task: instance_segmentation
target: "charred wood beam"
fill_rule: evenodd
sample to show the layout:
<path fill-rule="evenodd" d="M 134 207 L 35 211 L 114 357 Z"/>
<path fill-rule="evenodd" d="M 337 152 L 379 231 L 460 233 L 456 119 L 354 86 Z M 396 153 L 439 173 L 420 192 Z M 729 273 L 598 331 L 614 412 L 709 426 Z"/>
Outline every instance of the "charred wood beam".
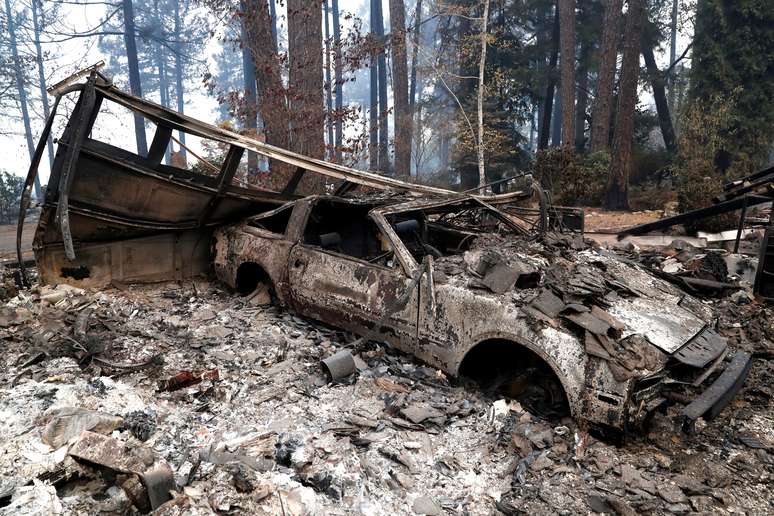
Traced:
<path fill-rule="evenodd" d="M 760 173 L 754 174 L 755 178 L 747 178 L 734 183 L 740 183 L 731 189 L 726 189 L 726 191 L 713 199 L 713 202 L 719 203 L 759 189 L 759 188 L 774 185 L 774 167 L 772 167 L 767 174 L 762 174 Z M 724 188 L 729 185 L 724 185 Z"/>
<path fill-rule="evenodd" d="M 340 197 L 344 196 L 348 193 L 355 189 L 358 185 L 350 181 L 345 180 L 338 186 L 333 195 Z"/>
<path fill-rule="evenodd" d="M 286 185 L 282 191 L 282 195 L 289 195 L 294 193 L 304 175 L 306 171 L 303 167 L 297 167 L 293 175 Z"/>
<path fill-rule="evenodd" d="M 237 170 L 244 152 L 243 148 L 232 145 L 229 149 L 221 169 L 217 191 L 213 196 L 199 219 L 199 226 L 205 225 L 220 203 L 224 195 L 225 191 L 230 184 Z"/>
<path fill-rule="evenodd" d="M 172 137 L 172 128 L 165 125 L 158 125 L 148 153 L 147 159 L 151 162 L 154 168 L 161 163 Z"/>
<path fill-rule="evenodd" d="M 774 166 L 772 166 L 747 176 L 730 182 L 723 185 L 723 189 L 727 191 L 742 185 L 746 182 L 753 181 L 774 174 Z"/>
<path fill-rule="evenodd" d="M 653 222 L 634 226 L 623 231 L 618 234 L 618 238 L 621 239 L 628 235 L 638 235 L 657 230 L 663 229 L 697 219 L 700 219 L 725 213 L 741 209 L 745 206 L 749 207 L 773 201 L 772 197 L 759 195 L 747 195 L 742 197 L 737 198 L 711 206 L 691 211 L 671 217 L 666 218 Z"/>

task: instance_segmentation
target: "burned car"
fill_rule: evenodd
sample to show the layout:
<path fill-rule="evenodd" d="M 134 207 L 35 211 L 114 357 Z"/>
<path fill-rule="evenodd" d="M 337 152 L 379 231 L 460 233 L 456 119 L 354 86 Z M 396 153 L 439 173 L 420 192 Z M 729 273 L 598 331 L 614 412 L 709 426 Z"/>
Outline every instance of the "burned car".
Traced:
<path fill-rule="evenodd" d="M 576 419 L 622 431 L 640 424 L 678 388 L 703 386 L 714 375 L 717 379 L 682 411 L 688 426 L 699 417 L 713 417 L 742 385 L 750 366 L 750 356 L 738 351 L 727 364 L 727 341 L 713 330 L 711 314 L 703 304 L 674 286 L 633 264 L 601 251 L 588 249 L 569 238 L 531 238 L 505 213 L 477 199 L 467 197 L 394 203 L 314 195 L 215 231 L 213 243 L 213 261 L 217 277 L 244 295 L 268 284 L 279 303 L 299 313 L 360 334 L 373 335 L 451 375 L 469 376 L 516 398 L 525 396 L 559 412 L 565 406 Z"/>

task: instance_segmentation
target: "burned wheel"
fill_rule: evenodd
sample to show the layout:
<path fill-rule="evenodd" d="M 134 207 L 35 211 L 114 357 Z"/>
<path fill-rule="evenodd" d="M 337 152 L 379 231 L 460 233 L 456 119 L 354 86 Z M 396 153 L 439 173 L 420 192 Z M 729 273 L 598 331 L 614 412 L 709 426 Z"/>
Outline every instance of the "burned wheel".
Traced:
<path fill-rule="evenodd" d="M 494 393 L 503 397 L 516 400 L 532 413 L 549 417 L 561 417 L 569 414 L 566 397 L 561 385 L 552 372 L 540 367 L 531 367 L 526 369 L 504 373 L 494 380 L 489 389 Z"/>
<path fill-rule="evenodd" d="M 562 383 L 553 370 L 542 358 L 528 348 L 507 340 L 496 339 L 481 342 L 469 351 L 460 365 L 459 375 L 474 381 L 486 392 L 494 396 L 517 400 L 533 414 L 559 419 L 570 414 L 569 404 Z"/>
<path fill-rule="evenodd" d="M 273 284 L 269 275 L 258 264 L 251 262 L 245 262 L 238 267 L 235 280 L 235 288 L 238 293 L 246 298 L 249 303 L 255 305 L 267 305 L 276 302 L 276 295 Z"/>

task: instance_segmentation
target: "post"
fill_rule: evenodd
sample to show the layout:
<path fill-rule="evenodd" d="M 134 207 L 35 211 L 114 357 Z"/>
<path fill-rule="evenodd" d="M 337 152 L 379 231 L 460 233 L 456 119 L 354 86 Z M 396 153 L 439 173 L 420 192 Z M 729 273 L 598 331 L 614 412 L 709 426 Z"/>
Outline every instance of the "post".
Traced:
<path fill-rule="evenodd" d="M 742 235 L 745 219 L 746 218 L 747 204 L 748 197 L 745 194 L 744 201 L 739 220 L 737 233 L 735 241 L 734 250 L 734 254 L 737 254 L 739 249 L 741 237 Z"/>

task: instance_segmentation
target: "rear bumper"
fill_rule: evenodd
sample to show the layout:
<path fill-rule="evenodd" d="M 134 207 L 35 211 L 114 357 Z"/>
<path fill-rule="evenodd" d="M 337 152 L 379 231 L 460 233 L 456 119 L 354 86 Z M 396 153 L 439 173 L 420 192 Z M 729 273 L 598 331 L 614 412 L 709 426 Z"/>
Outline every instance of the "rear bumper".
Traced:
<path fill-rule="evenodd" d="M 727 406 L 744 384 L 752 364 L 751 355 L 745 352 L 737 351 L 729 364 L 718 378 L 703 392 L 694 400 L 682 409 L 683 429 L 687 431 L 693 431 L 696 420 L 701 417 L 708 420 L 713 419 Z"/>

